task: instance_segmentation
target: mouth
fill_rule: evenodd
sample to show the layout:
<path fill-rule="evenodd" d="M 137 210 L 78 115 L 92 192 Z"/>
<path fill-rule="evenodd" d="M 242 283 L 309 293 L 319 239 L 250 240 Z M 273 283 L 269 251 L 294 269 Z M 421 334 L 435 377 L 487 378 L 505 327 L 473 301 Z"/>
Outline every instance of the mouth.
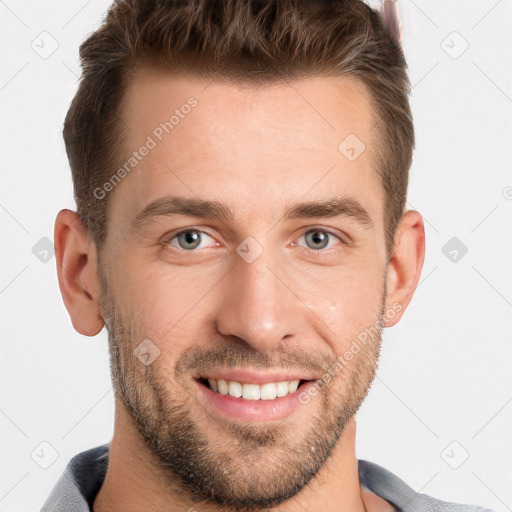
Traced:
<path fill-rule="evenodd" d="M 222 421 L 231 421 L 235 420 L 249 423 L 278 421 L 290 416 L 295 412 L 300 415 L 310 414 L 312 405 L 304 405 L 300 398 L 303 393 L 308 393 L 308 389 L 314 385 L 316 380 L 297 379 L 289 380 L 275 380 L 259 383 L 199 377 L 194 379 L 196 386 L 196 392 L 199 399 L 211 416 Z"/>
<path fill-rule="evenodd" d="M 300 379 L 284 380 L 262 383 L 246 383 L 233 380 L 197 378 L 196 381 L 203 386 L 218 394 L 251 401 L 260 400 L 274 400 L 294 394 L 305 384 L 313 380 Z"/>

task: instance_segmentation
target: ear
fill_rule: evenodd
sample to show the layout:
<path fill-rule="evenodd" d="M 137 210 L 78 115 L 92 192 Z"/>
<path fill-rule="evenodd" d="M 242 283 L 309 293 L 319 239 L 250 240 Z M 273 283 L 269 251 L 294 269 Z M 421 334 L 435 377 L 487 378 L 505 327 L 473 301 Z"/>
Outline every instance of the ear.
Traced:
<path fill-rule="evenodd" d="M 87 336 L 93 336 L 99 333 L 104 325 L 99 308 L 97 260 L 96 244 L 90 239 L 89 232 L 78 215 L 71 210 L 63 209 L 58 214 L 55 222 L 54 235 L 55 253 L 59 286 L 64 303 L 76 331 Z"/>
<path fill-rule="evenodd" d="M 391 327 L 399 321 L 410 302 L 418 284 L 424 262 L 425 250 L 425 236 L 423 219 L 418 211 L 408 210 L 402 217 L 397 228 L 395 236 L 395 247 L 388 263 L 386 310 L 396 312 L 393 316 L 384 320 L 385 327 Z"/>

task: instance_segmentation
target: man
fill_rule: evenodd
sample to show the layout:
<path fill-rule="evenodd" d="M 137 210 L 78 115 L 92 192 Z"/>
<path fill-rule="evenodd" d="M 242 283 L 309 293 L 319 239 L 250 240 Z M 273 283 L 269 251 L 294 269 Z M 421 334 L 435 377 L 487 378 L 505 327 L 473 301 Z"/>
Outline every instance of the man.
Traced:
<path fill-rule="evenodd" d="M 73 457 L 42 510 L 70 510 L 99 512 L 156 510 L 205 512 L 242 510 L 350 512 L 368 511 L 487 510 L 481 507 L 449 503 L 415 492 L 396 475 L 355 455 L 356 414 L 376 374 L 383 328 L 396 325 L 410 302 L 422 270 L 425 242 L 423 222 L 419 212 L 404 209 L 415 135 L 408 100 L 409 84 L 402 48 L 386 32 L 380 14 L 359 0 L 311 2 L 285 0 L 177 1 L 126 0 L 114 2 L 103 25 L 81 46 L 83 77 L 65 121 L 64 136 L 73 176 L 78 213 L 62 209 L 55 223 L 56 261 L 61 292 L 76 331 L 91 337 L 107 327 L 116 406 L 113 441 Z"/>

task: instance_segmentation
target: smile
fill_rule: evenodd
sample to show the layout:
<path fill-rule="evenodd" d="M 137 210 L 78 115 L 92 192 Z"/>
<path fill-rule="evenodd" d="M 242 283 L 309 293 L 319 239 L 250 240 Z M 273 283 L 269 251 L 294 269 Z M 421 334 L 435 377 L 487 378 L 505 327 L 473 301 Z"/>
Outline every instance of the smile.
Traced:
<path fill-rule="evenodd" d="M 284 397 L 297 391 L 298 387 L 307 381 L 297 379 L 288 381 L 272 382 L 261 384 L 247 383 L 243 383 L 235 381 L 227 381 L 223 379 L 204 379 L 201 381 L 213 391 L 217 393 L 247 400 L 273 400 L 280 397 Z"/>
<path fill-rule="evenodd" d="M 299 394 L 307 391 L 317 381 L 296 379 L 290 380 L 277 380 L 270 382 L 253 383 L 222 379 L 195 378 L 196 390 L 199 399 L 211 416 L 229 420 L 238 420 L 252 423 L 281 420 L 290 415 L 293 411 L 309 409 L 310 405 L 303 405 L 299 399 Z"/>

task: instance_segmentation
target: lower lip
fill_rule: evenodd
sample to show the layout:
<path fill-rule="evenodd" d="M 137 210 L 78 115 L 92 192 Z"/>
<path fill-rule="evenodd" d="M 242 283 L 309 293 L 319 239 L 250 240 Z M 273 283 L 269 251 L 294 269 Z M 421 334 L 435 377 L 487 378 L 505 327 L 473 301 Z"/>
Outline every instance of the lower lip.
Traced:
<path fill-rule="evenodd" d="M 298 399 L 299 395 L 314 385 L 315 381 L 309 381 L 300 386 L 294 393 L 289 394 L 284 397 L 278 397 L 272 400 L 248 400 L 218 393 L 213 391 L 207 386 L 196 380 L 196 382 L 199 394 L 209 411 L 219 414 L 230 419 L 237 419 L 248 422 L 280 420 L 290 415 L 298 406 L 303 405 Z"/>

